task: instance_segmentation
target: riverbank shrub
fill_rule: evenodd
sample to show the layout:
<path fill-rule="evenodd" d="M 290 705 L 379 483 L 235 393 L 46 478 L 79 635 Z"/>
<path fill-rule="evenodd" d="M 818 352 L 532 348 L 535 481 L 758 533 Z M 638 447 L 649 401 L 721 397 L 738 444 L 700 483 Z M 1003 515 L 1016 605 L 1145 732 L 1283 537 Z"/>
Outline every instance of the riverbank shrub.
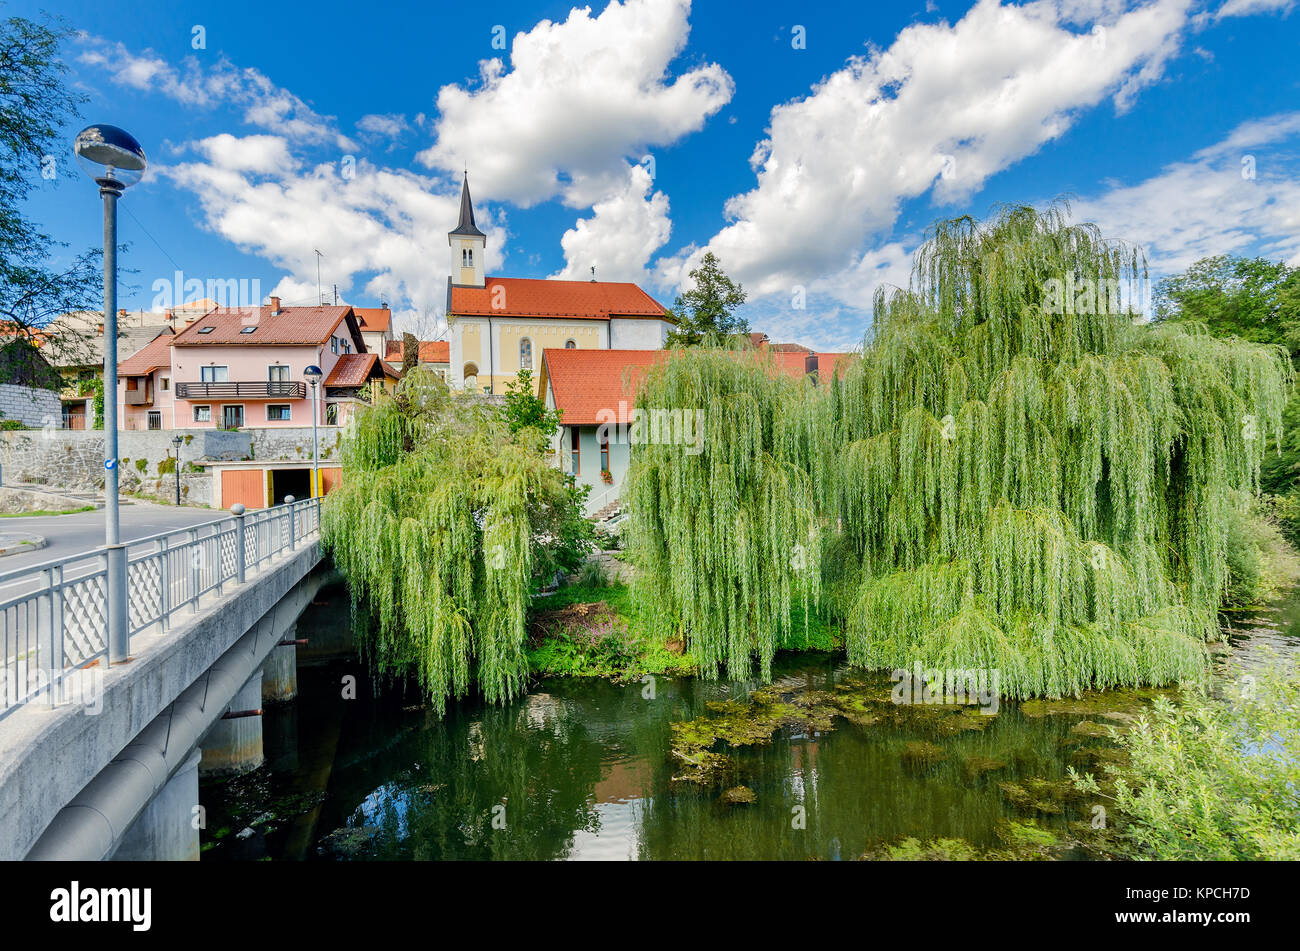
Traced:
<path fill-rule="evenodd" d="M 1230 685 L 1224 699 L 1214 699 L 1199 688 L 1185 688 L 1179 704 L 1160 697 L 1134 727 L 1116 737 L 1127 758 L 1106 767 L 1114 786 L 1113 806 L 1122 824 L 1119 831 L 1135 857 L 1162 860 L 1300 860 L 1300 670 L 1275 665 Z M 1070 773 L 1077 787 L 1097 795 L 1104 793 L 1095 776 Z"/>
<path fill-rule="evenodd" d="M 1243 499 L 1241 505 L 1232 509 L 1229 522 L 1226 550 L 1228 578 L 1223 605 L 1231 610 L 1256 607 L 1277 598 L 1300 582 L 1300 556 L 1284 534 L 1277 513 L 1277 496 L 1257 500 Z"/>

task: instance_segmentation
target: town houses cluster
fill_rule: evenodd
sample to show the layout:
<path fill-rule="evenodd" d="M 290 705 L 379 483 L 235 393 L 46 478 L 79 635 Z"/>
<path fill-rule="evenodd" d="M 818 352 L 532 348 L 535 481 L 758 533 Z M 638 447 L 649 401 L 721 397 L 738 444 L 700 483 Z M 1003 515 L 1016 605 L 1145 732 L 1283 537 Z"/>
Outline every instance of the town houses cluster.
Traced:
<path fill-rule="evenodd" d="M 502 396 L 521 371 L 529 371 L 538 397 L 562 416 L 553 447 L 558 466 L 589 487 L 592 513 L 616 504 L 635 438 L 635 388 L 639 374 L 667 353 L 663 350 L 676 321 L 669 310 L 635 283 L 517 278 L 485 274 L 486 234 L 477 227 L 467 176 L 462 186 L 458 223 L 449 233 L 445 339 L 419 341 L 413 364 L 431 369 L 453 389 L 489 398 Z M 274 295 L 258 306 L 229 307 L 207 298 L 160 311 L 119 312 L 117 416 L 121 430 L 234 431 L 342 427 L 363 406 L 393 393 L 407 364 L 403 336 L 394 331 L 391 308 L 317 304 L 292 307 Z M 61 429 L 93 429 L 103 357 L 102 314 L 84 312 L 62 315 L 47 332 L 78 337 L 79 346 L 46 347 L 50 362 L 63 378 Z M 242 459 L 209 465 L 227 469 L 213 501 L 224 508 L 236 501 L 255 508 L 278 501 L 273 472 L 278 460 Z M 779 372 L 827 380 L 841 354 L 818 353 L 798 344 L 772 342 L 758 332 L 750 336 L 755 349 L 769 351 Z M 334 460 L 320 479 L 299 491 L 327 492 L 340 475 Z"/>

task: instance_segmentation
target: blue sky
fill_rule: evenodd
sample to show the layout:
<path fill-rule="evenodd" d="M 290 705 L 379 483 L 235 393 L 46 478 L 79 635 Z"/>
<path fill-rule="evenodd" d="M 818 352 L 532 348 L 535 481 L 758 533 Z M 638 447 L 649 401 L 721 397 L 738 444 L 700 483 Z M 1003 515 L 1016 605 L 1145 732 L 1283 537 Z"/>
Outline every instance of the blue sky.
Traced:
<path fill-rule="evenodd" d="M 81 35 L 65 49 L 71 79 L 90 96 L 83 117 L 130 129 L 149 153 L 151 172 L 123 201 L 122 238 L 132 244 L 123 306 L 151 307 L 160 294 L 174 298 L 176 269 L 188 279 L 239 280 L 298 304 L 315 299 L 317 248 L 324 285 L 355 305 L 390 302 L 403 323 L 429 338 L 438 334 L 461 169 L 468 167 L 480 224 L 489 233 L 488 273 L 516 276 L 634 280 L 667 304 L 708 247 L 751 293 L 745 312 L 755 330 L 823 348 L 851 347 L 868 327 L 873 289 L 906 282 L 908 261 L 931 220 L 956 214 L 984 215 L 995 203 L 1074 196 L 1075 215 L 1145 248 L 1155 277 L 1212 253 L 1259 253 L 1300 263 L 1300 19 L 1291 0 L 1069 0 L 1028 3 L 725 3 L 643 0 L 575 8 L 564 3 L 411 5 L 410 11 L 325 0 L 308 5 L 144 0 L 129 9 L 77 1 L 57 10 Z M 95 193 L 88 179 L 44 182 L 26 209 L 73 253 L 100 239 Z M 10 1 L 6 14 L 36 15 L 42 5 Z"/>

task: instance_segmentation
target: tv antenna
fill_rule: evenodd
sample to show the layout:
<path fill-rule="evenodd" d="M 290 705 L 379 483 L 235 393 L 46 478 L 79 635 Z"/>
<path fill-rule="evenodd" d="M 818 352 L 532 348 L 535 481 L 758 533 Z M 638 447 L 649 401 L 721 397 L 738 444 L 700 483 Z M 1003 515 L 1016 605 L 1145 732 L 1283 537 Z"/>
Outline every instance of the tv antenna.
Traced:
<path fill-rule="evenodd" d="M 317 297 L 318 305 L 323 305 L 324 303 L 321 287 L 321 275 L 320 264 L 323 254 L 317 249 L 313 249 L 316 256 L 317 270 L 317 278 L 318 292 Z"/>

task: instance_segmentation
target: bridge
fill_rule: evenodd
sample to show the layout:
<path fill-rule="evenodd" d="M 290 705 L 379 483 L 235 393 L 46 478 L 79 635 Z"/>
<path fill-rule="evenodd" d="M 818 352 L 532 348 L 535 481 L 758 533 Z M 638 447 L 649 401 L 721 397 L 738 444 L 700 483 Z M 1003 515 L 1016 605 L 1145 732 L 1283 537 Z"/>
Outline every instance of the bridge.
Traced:
<path fill-rule="evenodd" d="M 319 532 L 320 498 L 310 498 L 250 513 L 235 505 L 231 515 L 206 524 L 133 541 L 127 546 L 128 660 L 111 663 L 107 636 L 109 553 L 105 548 L 0 574 L 0 859 L 197 859 L 203 816 L 198 793 L 199 774 L 238 774 L 262 763 L 261 709 L 264 700 L 289 700 L 296 694 L 296 621 L 321 585 Z"/>

